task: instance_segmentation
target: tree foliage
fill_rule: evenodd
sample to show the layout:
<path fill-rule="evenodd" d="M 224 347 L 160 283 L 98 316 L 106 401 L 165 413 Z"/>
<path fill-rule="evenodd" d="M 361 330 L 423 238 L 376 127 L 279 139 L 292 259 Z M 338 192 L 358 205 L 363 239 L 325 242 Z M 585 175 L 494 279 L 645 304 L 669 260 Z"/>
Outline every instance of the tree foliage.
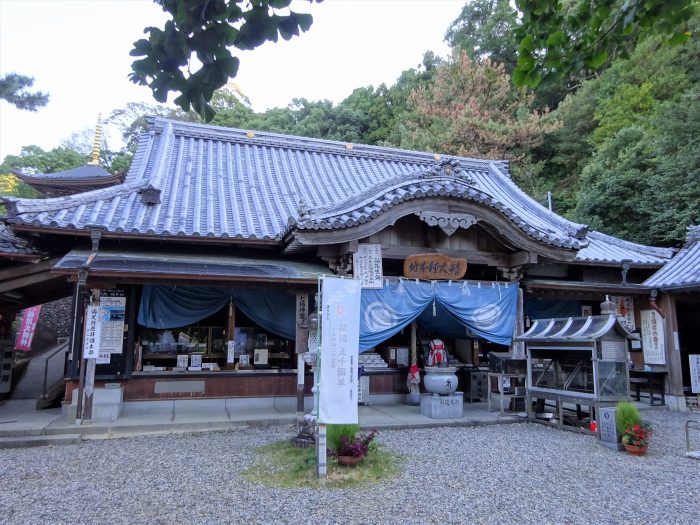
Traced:
<path fill-rule="evenodd" d="M 236 76 L 240 60 L 231 54 L 229 48 L 234 47 L 241 50 L 253 49 L 268 41 L 276 42 L 279 36 L 286 40 L 310 28 L 313 20 L 311 14 L 299 13 L 289 10 L 287 14 L 278 14 L 291 5 L 291 0 L 251 0 L 244 2 L 237 0 L 208 0 L 204 2 L 194 2 L 186 0 L 155 0 L 171 18 L 163 28 L 147 27 L 148 38 L 136 41 L 130 55 L 143 58 L 133 61 L 130 79 L 135 83 L 149 86 L 158 102 L 165 103 L 170 92 L 181 93 L 173 102 L 187 112 L 192 108 L 206 121 L 210 121 L 216 113 L 209 103 L 215 91 L 225 85 L 229 79 Z M 193 72 L 193 54 L 202 66 Z"/>
<path fill-rule="evenodd" d="M 49 95 L 39 91 L 33 92 L 29 91 L 34 82 L 33 78 L 15 73 L 9 73 L 0 77 L 0 100 L 5 100 L 19 109 L 30 111 L 37 111 L 38 108 L 46 105 L 49 100 Z"/>
<path fill-rule="evenodd" d="M 685 42 L 690 36 L 686 23 L 696 11 L 697 0 L 582 0 L 562 1 L 540 0 L 517 0 L 516 4 L 522 13 L 522 22 L 517 33 L 520 41 L 517 66 L 513 73 L 513 80 L 517 85 L 535 87 L 543 81 L 548 82 L 577 75 L 584 70 L 596 70 L 618 57 L 625 57 L 638 41 L 650 35 L 660 35 L 666 43 L 677 44 Z"/>
<path fill-rule="evenodd" d="M 413 92 L 412 99 L 415 111 L 407 117 L 401 147 L 480 158 L 520 160 L 526 157 L 531 149 L 542 142 L 545 132 L 553 130 L 557 123 L 544 119 L 546 114 L 533 109 L 534 95 L 523 90 L 514 90 L 503 65 L 493 63 L 488 59 L 481 61 L 472 59 L 463 50 L 450 62 L 439 67 L 434 82 Z"/>
<path fill-rule="evenodd" d="M 472 0 L 465 3 L 459 16 L 451 24 L 446 32 L 445 39 L 454 51 L 464 51 L 473 59 L 483 60 L 488 59 L 495 63 L 503 64 L 507 73 L 511 74 L 516 65 L 518 46 L 516 31 L 519 25 L 518 18 L 518 12 L 511 5 L 510 0 Z"/>

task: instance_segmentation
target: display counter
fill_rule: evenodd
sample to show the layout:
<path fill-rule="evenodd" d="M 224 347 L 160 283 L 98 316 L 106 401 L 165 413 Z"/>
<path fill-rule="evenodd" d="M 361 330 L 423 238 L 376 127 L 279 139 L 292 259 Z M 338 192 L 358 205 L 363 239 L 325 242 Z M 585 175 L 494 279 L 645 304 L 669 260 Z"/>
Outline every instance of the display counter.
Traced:
<path fill-rule="evenodd" d="M 124 401 L 160 400 L 193 398 L 290 397 L 296 395 L 297 381 L 297 374 L 295 369 L 254 369 L 250 370 L 188 371 L 169 371 L 133 372 L 130 378 L 121 380 Z M 370 394 L 406 394 L 406 369 L 367 370 L 364 375 L 370 378 Z M 305 374 L 305 382 L 304 395 L 312 395 L 313 373 L 308 369 Z M 67 380 L 65 403 L 70 403 L 73 389 L 78 387 L 78 380 Z M 102 387 L 106 383 L 115 381 L 96 381 L 95 388 Z"/>

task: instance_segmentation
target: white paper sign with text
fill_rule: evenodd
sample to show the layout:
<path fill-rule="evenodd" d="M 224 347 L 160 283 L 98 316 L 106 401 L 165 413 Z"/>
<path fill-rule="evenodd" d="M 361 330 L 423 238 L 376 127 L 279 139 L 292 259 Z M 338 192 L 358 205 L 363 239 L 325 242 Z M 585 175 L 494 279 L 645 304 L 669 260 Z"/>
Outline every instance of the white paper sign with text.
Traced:
<path fill-rule="evenodd" d="M 383 276 L 382 259 L 381 244 L 361 244 L 358 245 L 358 251 L 353 254 L 353 275 L 355 279 L 359 279 L 362 284 L 362 288 L 370 288 L 381 289 L 383 286 Z"/>
<path fill-rule="evenodd" d="M 361 286 L 360 280 L 324 276 L 322 280 L 321 303 L 322 307 L 321 324 L 321 360 L 319 386 L 319 422 L 323 424 L 358 424 L 358 401 L 357 397 L 358 375 L 358 358 Z"/>
<path fill-rule="evenodd" d="M 641 310 L 641 325 L 642 347 L 645 364 L 650 364 L 665 365 L 665 351 L 663 318 L 655 310 Z"/>

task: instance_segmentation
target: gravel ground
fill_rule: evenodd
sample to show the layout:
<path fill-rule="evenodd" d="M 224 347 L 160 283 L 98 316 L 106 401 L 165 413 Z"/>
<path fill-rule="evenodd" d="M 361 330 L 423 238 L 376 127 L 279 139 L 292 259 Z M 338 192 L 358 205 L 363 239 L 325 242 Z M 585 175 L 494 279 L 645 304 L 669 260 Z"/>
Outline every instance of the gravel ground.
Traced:
<path fill-rule="evenodd" d="M 643 412 L 657 430 L 646 457 L 638 457 L 604 448 L 595 438 L 533 424 L 392 431 L 379 432 L 380 443 L 406 457 L 403 474 L 381 485 L 358 489 L 274 489 L 247 482 L 238 474 L 255 460 L 249 449 L 294 435 L 291 426 L 198 435 L 191 434 L 84 442 L 74 446 L 0 450 L 0 522 L 15 524 L 57 524 L 132 523 L 136 524 L 225 523 L 247 524 L 328 523 L 404 524 L 505 523 L 629 524 L 633 523 L 700 524 L 700 462 L 685 457 L 684 422 L 699 415 L 672 413 L 660 408 Z"/>

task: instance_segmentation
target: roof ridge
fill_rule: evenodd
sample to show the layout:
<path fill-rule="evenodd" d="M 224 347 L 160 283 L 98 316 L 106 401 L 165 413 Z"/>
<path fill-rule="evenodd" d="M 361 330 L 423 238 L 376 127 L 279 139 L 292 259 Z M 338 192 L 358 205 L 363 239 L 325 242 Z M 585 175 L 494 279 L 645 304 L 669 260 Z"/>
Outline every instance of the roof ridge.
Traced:
<path fill-rule="evenodd" d="M 261 131 L 210 125 L 168 119 L 161 117 L 156 117 L 153 122 L 153 131 L 161 132 L 167 123 L 172 126 L 173 132 L 177 135 L 179 131 L 192 135 L 196 135 L 200 138 L 219 139 L 253 145 L 279 147 L 289 149 L 338 154 L 349 156 L 375 158 L 399 161 L 408 161 L 418 164 L 430 164 L 443 160 L 454 159 L 465 165 L 470 165 L 477 169 L 486 169 L 494 162 L 506 162 L 439 154 L 441 153 L 409 150 L 393 147 L 354 143 Z"/>

